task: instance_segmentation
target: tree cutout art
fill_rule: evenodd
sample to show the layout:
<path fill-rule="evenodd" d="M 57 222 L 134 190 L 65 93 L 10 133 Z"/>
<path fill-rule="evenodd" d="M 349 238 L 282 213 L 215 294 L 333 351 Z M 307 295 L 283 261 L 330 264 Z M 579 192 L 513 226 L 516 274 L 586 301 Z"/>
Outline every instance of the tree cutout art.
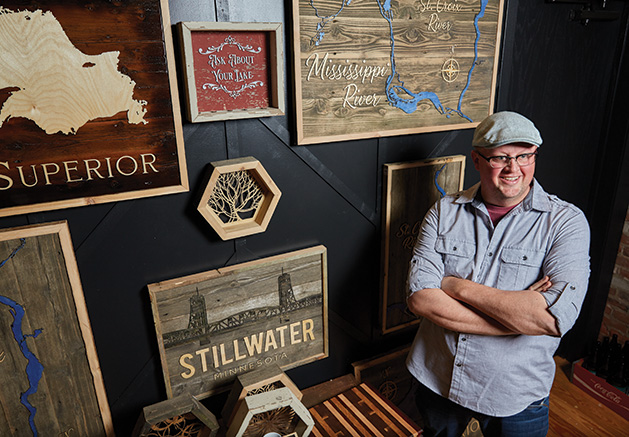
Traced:
<path fill-rule="evenodd" d="M 280 191 L 263 167 L 260 162 L 251 157 L 212 162 L 213 170 L 203 194 L 197 209 L 223 240 L 231 239 L 265 231 L 281 195 Z"/>
<path fill-rule="evenodd" d="M 223 223 L 232 223 L 250 219 L 254 216 L 263 199 L 263 194 L 260 187 L 248 171 L 244 170 L 230 173 L 220 174 L 215 185 L 211 196 L 208 201 L 208 205 L 217 216 L 221 219 Z"/>

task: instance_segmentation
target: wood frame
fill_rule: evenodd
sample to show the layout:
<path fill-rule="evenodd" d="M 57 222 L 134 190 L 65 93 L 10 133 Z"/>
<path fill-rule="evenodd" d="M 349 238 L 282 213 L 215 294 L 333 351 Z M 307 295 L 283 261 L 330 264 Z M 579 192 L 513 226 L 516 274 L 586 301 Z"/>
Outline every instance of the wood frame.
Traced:
<path fill-rule="evenodd" d="M 22 306 L 21 330 L 31 354 L 20 353 L 20 348 L 11 344 L 15 339 L 8 335 L 0 342 L 4 364 L 0 365 L 0 373 L 3 383 L 0 389 L 0 398 L 7 420 L 0 420 L 0 424 L 7 424 L 11 429 L 0 429 L 1 435 L 12 435 L 11 428 L 25 432 L 29 425 L 26 405 L 20 405 L 20 392 L 24 391 L 24 377 L 17 376 L 26 373 L 31 387 L 39 386 L 27 399 L 34 411 L 34 426 L 56 435 L 70 431 L 83 435 L 113 435 L 113 424 L 86 306 L 67 221 L 0 230 L 0 257 L 7 260 L 1 268 L 0 283 L 0 295 L 9 300 L 0 303 L 0 322 L 3 330 L 16 319 L 3 310 L 11 299 L 14 310 L 16 305 Z M 32 369 L 41 366 L 41 375 L 32 374 Z"/>
<path fill-rule="evenodd" d="M 99 0 L 92 2 L 90 8 L 80 8 L 59 0 L 37 1 L 37 11 L 25 10 L 23 1 L 3 1 L 3 7 L 15 14 L 26 14 L 33 29 L 28 40 L 15 39 L 15 52 L 0 51 L 0 89 L 9 86 L 0 95 L 0 107 L 3 111 L 0 129 L 0 217 L 176 193 L 188 192 L 188 184 L 168 0 L 131 0 L 121 3 Z M 41 95 L 32 96 L 32 105 L 49 105 L 30 116 L 20 110 L 21 92 L 30 86 L 25 77 L 43 78 L 35 84 Z M 21 57 L 21 49 L 30 53 L 44 53 L 45 57 L 31 61 L 32 75 L 23 74 L 26 55 Z M 0 33 L 6 35 L 21 34 L 2 28 L 11 24 L 4 13 L 0 20 Z M 115 101 L 115 109 L 101 110 L 102 101 L 109 98 Z M 54 45 L 50 52 L 44 46 L 29 50 L 30 41 Z M 131 88 L 127 95 L 119 96 L 121 84 Z M 69 59 L 48 56 L 51 52 Z M 142 18 L 141 26 L 137 25 L 138 16 Z"/>
<path fill-rule="evenodd" d="M 419 323 L 419 319 L 408 311 L 406 304 L 406 291 L 405 287 L 408 269 L 416 236 L 424 216 L 428 210 L 442 195 L 455 193 L 463 188 L 465 169 L 465 155 L 455 155 L 449 157 L 445 157 L 413 162 L 384 164 L 383 191 L 383 205 L 381 300 L 380 317 L 382 334 L 387 334 Z"/>
<path fill-rule="evenodd" d="M 303 396 L 299 389 L 287 375 L 276 365 L 271 365 L 264 368 L 254 370 L 237 376 L 229 395 L 223 407 L 221 415 L 225 424 L 229 427 L 234 415 L 239 408 L 245 397 L 250 393 L 254 393 L 266 386 L 272 385 L 276 388 L 285 387 L 289 388 L 300 402 Z"/>
<path fill-rule="evenodd" d="M 237 375 L 266 366 L 277 364 L 283 371 L 328 357 L 327 260 L 327 251 L 323 245 L 148 285 L 167 394 L 170 399 L 186 391 L 201 399 L 229 389 Z"/>
<path fill-rule="evenodd" d="M 155 436 L 159 434 L 152 430 L 154 426 L 177 417 L 190 413 L 208 428 L 199 432 L 199 437 L 216 437 L 220 426 L 215 416 L 196 399 L 188 393 L 185 393 L 180 396 L 151 405 L 143 408 L 142 412 L 139 417 L 132 435 L 135 437 L 140 437 Z"/>
<path fill-rule="evenodd" d="M 226 433 L 226 437 L 241 437 L 245 434 L 255 415 L 283 408 L 289 408 L 294 411 L 296 420 L 295 431 L 299 437 L 308 436 L 314 427 L 314 421 L 310 413 L 290 389 L 286 387 L 282 387 L 271 391 L 251 395 L 244 398 L 237 411 L 235 412 L 234 417 Z"/>
<path fill-rule="evenodd" d="M 181 22 L 177 24 L 181 48 L 181 55 L 183 60 L 186 95 L 186 109 L 187 119 L 193 123 L 284 115 L 285 109 L 282 23 L 193 22 Z M 200 105 L 201 99 L 199 92 L 203 92 L 205 99 L 212 99 L 225 97 L 225 93 L 231 95 L 233 99 L 240 98 L 242 94 L 246 95 L 255 95 L 258 87 L 252 86 L 250 91 L 232 90 L 226 87 L 219 89 L 218 77 L 215 73 L 212 85 L 216 87 L 209 87 L 209 91 L 200 86 L 199 80 L 209 77 L 212 72 L 220 71 L 211 66 L 206 76 L 197 73 L 198 62 L 195 62 L 196 48 L 193 42 L 192 34 L 212 36 L 214 34 L 226 32 L 236 35 L 253 32 L 267 34 L 268 57 L 264 59 L 264 54 L 260 54 L 266 66 L 268 81 L 266 88 L 268 92 L 268 106 L 263 107 L 249 106 L 240 99 L 238 103 L 226 99 L 227 109 L 204 110 Z M 242 46 L 236 41 L 230 44 L 224 43 L 217 47 L 213 47 L 217 53 L 224 47 L 234 45 L 242 51 Z M 259 53 L 249 52 L 248 55 L 253 57 Z M 223 63 L 222 67 L 228 67 L 227 63 Z M 258 61 L 259 57 L 255 56 L 254 61 Z M 229 73 L 235 71 L 232 64 L 232 69 Z"/>
<path fill-rule="evenodd" d="M 197 209 L 223 240 L 232 239 L 265 231 L 270 221 L 281 196 L 281 192 L 259 161 L 252 157 L 246 157 L 229 160 L 212 162 L 213 171 L 199 202 Z M 230 185 L 225 201 L 228 211 L 235 220 L 225 222 L 210 204 L 210 201 L 218 188 L 218 182 L 223 176 L 227 177 L 231 173 L 247 172 L 251 182 L 258 187 L 254 187 L 260 196 L 257 206 L 250 200 L 243 202 L 243 192 L 244 186 L 237 185 Z M 235 212 L 240 203 L 245 203 L 244 207 L 251 209 L 251 217 L 241 218 L 239 214 Z M 235 191 L 234 188 L 240 188 L 240 192 Z"/>
<path fill-rule="evenodd" d="M 340 0 L 336 2 L 293 0 L 293 58 L 295 111 L 297 132 L 296 141 L 299 145 L 418 133 L 473 128 L 493 111 L 500 46 L 504 0 L 484 0 L 474 4 L 466 3 L 426 1 L 398 5 L 370 0 Z"/>
<path fill-rule="evenodd" d="M 378 390 L 383 397 L 395 405 L 399 406 L 412 392 L 412 383 L 413 377 L 406 367 L 406 358 L 410 350 L 410 346 L 403 347 L 382 355 L 352 363 L 355 378 L 358 383 L 366 382 Z"/>

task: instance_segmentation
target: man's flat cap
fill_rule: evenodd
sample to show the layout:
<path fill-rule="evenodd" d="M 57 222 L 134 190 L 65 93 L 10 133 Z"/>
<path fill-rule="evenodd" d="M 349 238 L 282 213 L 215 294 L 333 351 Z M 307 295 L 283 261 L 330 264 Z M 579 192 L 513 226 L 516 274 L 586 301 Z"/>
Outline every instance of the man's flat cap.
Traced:
<path fill-rule="evenodd" d="M 539 147 L 542 143 L 542 139 L 540 134 L 534 123 L 527 118 L 517 113 L 508 111 L 501 111 L 493 114 L 484 119 L 475 129 L 472 146 L 482 148 L 493 148 L 508 144 L 517 143 L 525 143 L 537 146 Z"/>

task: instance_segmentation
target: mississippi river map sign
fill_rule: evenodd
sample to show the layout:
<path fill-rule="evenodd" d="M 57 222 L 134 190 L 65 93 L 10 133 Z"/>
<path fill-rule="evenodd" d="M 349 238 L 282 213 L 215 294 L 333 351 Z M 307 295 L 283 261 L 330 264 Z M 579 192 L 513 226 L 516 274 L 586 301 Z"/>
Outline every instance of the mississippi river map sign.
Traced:
<path fill-rule="evenodd" d="M 294 0 L 295 86 L 297 133 L 297 144 L 305 144 L 475 127 L 483 118 L 492 113 L 502 17 L 503 0 Z"/>
<path fill-rule="evenodd" d="M 186 191 L 188 182 L 185 167 L 185 160 L 167 0 L 132 0 L 123 2 L 102 0 L 88 2 L 43 0 L 39 2 L 0 0 L 0 216 L 77 206 Z"/>

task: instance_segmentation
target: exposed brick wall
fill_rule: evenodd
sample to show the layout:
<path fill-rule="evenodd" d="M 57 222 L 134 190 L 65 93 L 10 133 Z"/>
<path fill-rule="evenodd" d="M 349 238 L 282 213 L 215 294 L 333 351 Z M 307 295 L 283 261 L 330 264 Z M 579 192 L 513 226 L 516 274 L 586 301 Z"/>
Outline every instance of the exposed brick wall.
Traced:
<path fill-rule="evenodd" d="M 629 340 L 629 209 L 626 216 L 611 283 L 604 316 L 599 337 L 617 334 L 620 341 Z"/>

